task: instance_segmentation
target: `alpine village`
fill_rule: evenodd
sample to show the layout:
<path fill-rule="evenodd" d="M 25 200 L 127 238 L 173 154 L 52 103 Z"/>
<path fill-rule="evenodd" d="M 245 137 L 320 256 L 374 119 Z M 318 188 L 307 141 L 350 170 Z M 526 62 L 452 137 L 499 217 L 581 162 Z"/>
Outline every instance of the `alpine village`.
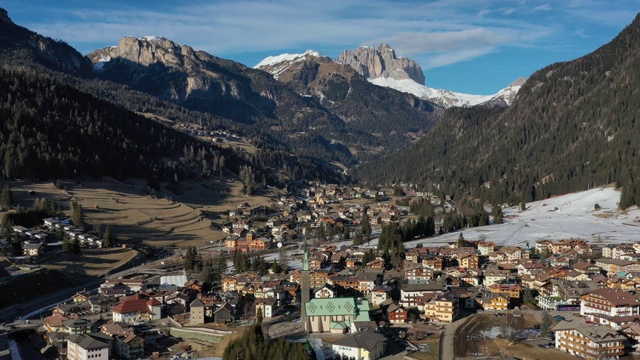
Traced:
<path fill-rule="evenodd" d="M 606 45 L 577 59 L 548 65 L 479 104 L 457 104 L 452 98 L 425 98 L 372 83 L 377 74 L 399 74 L 424 86 L 424 75 L 417 62 L 397 56 L 389 45 L 345 50 L 337 60 L 309 51 L 293 59 L 266 61 L 253 68 L 159 37 L 124 37 L 118 44 L 83 55 L 63 41 L 45 37 L 13 22 L 6 11 L 0 8 L 0 188 L 0 359 L 219 359 L 364 360 L 389 359 L 624 359 L 640 351 L 640 135 L 640 15 Z"/>

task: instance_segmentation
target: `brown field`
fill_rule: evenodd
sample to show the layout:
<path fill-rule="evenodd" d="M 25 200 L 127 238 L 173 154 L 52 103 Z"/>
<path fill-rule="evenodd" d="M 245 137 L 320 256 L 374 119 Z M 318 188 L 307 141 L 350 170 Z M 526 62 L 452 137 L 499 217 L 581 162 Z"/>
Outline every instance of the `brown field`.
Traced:
<path fill-rule="evenodd" d="M 47 257 L 42 266 L 44 268 L 63 271 L 63 273 L 93 276 L 103 276 L 113 269 L 116 269 L 127 264 L 131 260 L 137 256 L 138 252 L 130 248 L 111 248 L 105 249 L 84 250 L 80 255 L 69 253 L 60 253 Z"/>
<path fill-rule="evenodd" d="M 32 206 L 35 200 L 43 197 L 58 201 L 67 208 L 72 201 L 78 201 L 84 209 L 88 229 L 95 225 L 103 232 L 106 224 L 110 224 L 115 236 L 124 242 L 138 243 L 160 247 L 179 247 L 198 246 L 208 242 L 215 242 L 224 238 L 225 234 L 212 228 L 212 222 L 219 224 L 227 220 L 226 212 L 236 207 L 239 203 L 246 202 L 253 206 L 271 204 L 270 193 L 263 196 L 246 196 L 241 194 L 241 183 L 223 180 L 185 181 L 180 183 L 178 190 L 171 192 L 163 188 L 159 194 L 151 195 L 146 193 L 146 180 L 132 180 L 121 182 L 111 179 L 99 181 L 84 182 L 80 184 L 70 181 L 64 182 L 64 189 L 57 188 L 52 182 L 42 183 L 14 182 L 10 184 L 17 204 L 24 208 Z"/>
<path fill-rule="evenodd" d="M 512 356 L 517 358 L 555 360 L 563 360 L 574 359 L 574 357 L 566 353 L 553 349 L 544 349 L 537 346 L 528 344 L 521 338 L 513 340 L 505 338 L 502 334 L 504 334 L 508 324 L 512 332 L 517 334 L 528 329 L 538 328 L 539 324 L 530 314 L 523 314 L 523 316 L 514 318 L 506 315 L 495 317 L 489 313 L 474 315 L 464 327 L 465 336 L 456 335 L 456 356 L 465 356 L 469 357 L 486 356 Z M 490 332 L 496 332 L 500 334 L 496 337 L 486 335 Z"/>

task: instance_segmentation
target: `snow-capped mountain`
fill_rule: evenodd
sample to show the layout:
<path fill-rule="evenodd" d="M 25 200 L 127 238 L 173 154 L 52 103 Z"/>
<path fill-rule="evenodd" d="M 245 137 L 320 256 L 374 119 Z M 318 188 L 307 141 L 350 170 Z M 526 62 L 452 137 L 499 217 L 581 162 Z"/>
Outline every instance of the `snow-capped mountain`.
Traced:
<path fill-rule="evenodd" d="M 315 51 L 309 50 L 301 54 L 285 54 L 267 57 L 255 66 L 254 68 L 269 72 L 277 79 L 290 68 L 295 67 L 309 59 L 316 57 L 342 64 L 349 65 L 373 84 L 411 94 L 421 99 L 430 101 L 445 108 L 454 107 L 463 107 L 484 104 L 499 106 L 509 106 L 526 79 L 520 78 L 495 94 L 487 95 L 476 95 L 460 93 L 442 89 L 431 88 L 424 85 L 425 79 L 421 68 L 415 61 L 402 57 L 396 57 L 395 51 L 387 45 L 383 44 L 376 49 L 368 46 L 361 47 L 353 51 L 345 50 L 337 60 L 333 61 Z"/>
<path fill-rule="evenodd" d="M 391 77 L 380 77 L 378 78 L 368 79 L 368 81 L 379 86 L 389 87 L 399 91 L 412 94 L 422 99 L 426 99 L 446 108 L 451 107 L 462 107 L 471 106 L 488 103 L 496 105 L 509 106 L 515 97 L 520 88 L 526 80 L 526 78 L 519 78 L 507 87 L 492 95 L 476 95 L 460 93 L 447 90 L 432 88 L 426 86 L 418 83 L 411 79 L 395 79 Z"/>
<path fill-rule="evenodd" d="M 270 56 L 262 60 L 261 62 L 254 66 L 254 68 L 269 72 L 273 75 L 277 80 L 280 74 L 290 68 L 293 64 L 301 62 L 314 57 L 323 57 L 320 53 L 312 50 L 308 50 L 301 54 L 289 54 L 287 53 L 275 56 Z"/>

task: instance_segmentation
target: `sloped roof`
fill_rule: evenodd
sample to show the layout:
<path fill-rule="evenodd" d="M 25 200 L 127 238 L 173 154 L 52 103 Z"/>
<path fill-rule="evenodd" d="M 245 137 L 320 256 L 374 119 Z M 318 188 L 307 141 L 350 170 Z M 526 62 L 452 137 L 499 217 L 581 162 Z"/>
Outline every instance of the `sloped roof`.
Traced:
<path fill-rule="evenodd" d="M 196 299 L 192 301 L 190 305 L 191 308 L 196 307 L 205 307 L 204 303 L 199 299 Z"/>
<path fill-rule="evenodd" d="M 137 299 L 135 300 L 131 300 L 123 301 L 118 304 L 112 308 L 112 311 L 116 313 L 123 314 L 139 312 L 142 313 L 149 313 L 150 311 L 148 304 L 149 302 L 153 302 L 152 300 L 142 299 Z M 154 299 L 156 303 L 158 301 Z M 157 305 L 160 305 L 159 301 Z"/>
<path fill-rule="evenodd" d="M 219 308 L 215 310 L 215 313 L 217 313 L 224 310 L 233 313 L 234 309 L 228 302 L 225 302 L 224 304 L 219 307 Z"/>
<path fill-rule="evenodd" d="M 601 296 L 615 306 L 640 306 L 640 301 L 632 294 L 628 292 L 621 290 L 604 288 L 606 289 L 599 289 L 591 292 L 591 294 L 597 295 Z"/>
<path fill-rule="evenodd" d="M 109 348 L 110 346 L 107 339 L 103 340 L 101 334 L 88 334 L 82 335 L 78 334 L 76 335 L 70 335 L 67 340 L 76 344 L 82 348 L 86 350 L 92 350 L 105 348 Z"/>
<path fill-rule="evenodd" d="M 90 322 L 84 319 L 70 319 L 63 322 L 64 326 L 68 328 L 81 328 L 90 326 L 91 324 Z"/>
<path fill-rule="evenodd" d="M 337 316 L 342 315 L 356 315 L 357 306 L 354 298 L 314 298 L 306 304 L 305 303 L 307 316 L 326 316 L 333 315 Z"/>
<path fill-rule="evenodd" d="M 343 337 L 333 342 L 333 345 L 355 348 L 361 348 L 370 351 L 374 349 L 379 342 L 386 343 L 387 339 L 385 336 L 376 333 L 368 332 L 358 332 Z"/>
<path fill-rule="evenodd" d="M 71 318 L 58 313 L 55 313 L 50 316 L 46 317 L 44 320 L 45 324 L 46 324 L 51 327 L 59 327 L 63 326 L 63 323 Z"/>

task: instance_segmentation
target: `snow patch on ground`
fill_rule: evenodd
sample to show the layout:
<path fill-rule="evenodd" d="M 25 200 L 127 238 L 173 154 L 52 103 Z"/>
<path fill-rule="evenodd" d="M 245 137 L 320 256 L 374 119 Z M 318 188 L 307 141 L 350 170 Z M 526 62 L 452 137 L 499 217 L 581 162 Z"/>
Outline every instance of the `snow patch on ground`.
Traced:
<path fill-rule="evenodd" d="M 154 41 L 163 40 L 164 38 L 159 36 L 151 35 L 149 36 L 144 36 L 140 39 L 142 40 L 143 39 L 149 41 Z"/>
<path fill-rule="evenodd" d="M 581 238 L 592 243 L 619 243 L 634 242 L 640 240 L 640 211 L 635 206 L 626 211 L 619 211 L 617 208 L 621 192 L 610 187 L 593 189 L 581 192 L 569 194 L 526 204 L 526 210 L 522 211 L 516 207 L 504 209 L 505 223 L 496 225 L 466 229 L 461 231 L 466 239 L 476 239 L 485 238 L 499 246 L 512 245 L 524 246 L 528 242 L 532 247 L 537 239 L 557 240 L 571 238 Z M 425 246 L 433 244 L 443 244 L 456 241 L 459 235 L 459 231 L 432 238 L 410 242 L 415 244 L 422 242 Z M 595 204 L 599 205 L 601 209 L 595 210 Z"/>
<path fill-rule="evenodd" d="M 538 239 L 558 240 L 570 238 L 580 238 L 592 243 L 618 244 L 640 241 L 640 210 L 635 206 L 625 211 L 619 211 L 617 208 L 621 192 L 610 187 L 604 187 L 555 197 L 526 204 L 526 210 L 522 211 L 517 207 L 503 209 L 506 223 L 481 227 L 464 229 L 462 232 L 465 239 L 474 240 L 485 239 L 493 242 L 498 246 L 514 245 L 524 247 L 528 242 L 532 247 Z M 410 241 L 404 244 L 405 249 L 410 249 L 421 243 L 425 246 L 440 246 L 455 242 L 461 232 L 453 232 L 444 235 Z M 300 269 L 302 250 L 286 250 L 284 259 L 291 268 Z M 359 247 L 364 250 L 376 248 L 380 234 L 380 229 L 374 229 L 371 241 Z M 338 247 L 352 245 L 352 239 L 330 243 Z M 280 255 L 276 253 L 265 256 L 266 261 L 277 259 L 281 262 Z M 595 204 L 600 205 L 599 209 L 595 211 Z"/>

